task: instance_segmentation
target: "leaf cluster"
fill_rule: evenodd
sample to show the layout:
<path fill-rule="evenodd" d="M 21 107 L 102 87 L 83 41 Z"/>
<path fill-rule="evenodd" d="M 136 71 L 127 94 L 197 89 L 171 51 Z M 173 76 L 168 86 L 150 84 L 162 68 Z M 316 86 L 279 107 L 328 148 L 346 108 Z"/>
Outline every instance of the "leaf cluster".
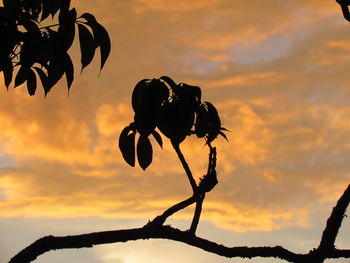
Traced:
<path fill-rule="evenodd" d="M 14 87 L 26 83 L 29 95 L 34 95 L 37 87 L 37 77 L 39 77 L 43 88 L 46 95 L 57 82 L 65 75 L 67 82 L 68 91 L 74 79 L 74 66 L 68 51 L 72 44 L 76 34 L 76 27 L 78 28 L 80 43 L 82 69 L 89 65 L 95 54 L 95 49 L 100 49 L 101 59 L 100 71 L 102 69 L 109 55 L 111 47 L 109 35 L 103 26 L 97 21 L 93 15 L 89 13 L 85 13 L 78 17 L 75 8 L 70 8 L 70 0 L 3 0 L 3 6 L 0 6 L 0 72 L 3 72 L 5 85 L 7 89 L 14 79 Z M 57 24 L 45 26 L 40 25 L 49 18 L 58 20 Z M 19 67 L 15 74 L 14 68 Z"/>
<path fill-rule="evenodd" d="M 139 165 L 145 170 L 151 164 L 153 152 L 149 137 L 151 134 L 162 148 L 162 138 L 158 131 L 170 140 L 173 145 L 178 145 L 184 141 L 186 137 L 194 134 L 199 138 L 204 138 L 208 145 L 220 135 L 227 139 L 223 131 L 227 129 L 222 127 L 219 115 L 214 105 L 208 101 L 201 102 L 201 88 L 183 83 L 176 84 L 169 76 L 164 76 L 158 79 L 144 79 L 137 83 L 132 94 L 132 107 L 134 111 L 134 121 L 124 128 L 121 133 L 119 139 L 119 147 L 122 153 L 124 159 L 130 166 L 135 166 L 136 154 Z M 140 134 L 136 145 L 136 134 Z"/>

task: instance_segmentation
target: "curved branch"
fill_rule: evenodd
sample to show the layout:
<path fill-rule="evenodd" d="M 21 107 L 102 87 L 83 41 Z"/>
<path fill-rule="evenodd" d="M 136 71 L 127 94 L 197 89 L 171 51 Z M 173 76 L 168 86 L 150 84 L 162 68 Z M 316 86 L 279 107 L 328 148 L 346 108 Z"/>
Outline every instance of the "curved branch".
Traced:
<path fill-rule="evenodd" d="M 193 235 L 187 231 L 183 231 L 167 226 L 161 226 L 157 228 L 149 227 L 147 225 L 141 228 L 122 230 L 98 232 L 80 235 L 59 237 L 49 236 L 44 237 L 38 240 L 20 252 L 11 259 L 9 263 L 28 263 L 34 260 L 41 255 L 52 250 L 91 247 L 96 245 L 113 243 L 152 238 L 157 239 L 165 239 L 172 240 L 187 244 L 221 256 L 230 258 L 239 257 L 245 258 L 260 257 L 276 257 L 291 262 L 306 262 L 305 260 L 309 259 L 312 252 L 308 254 L 296 254 L 280 246 L 270 247 L 228 247 L 216 243 Z M 335 249 L 333 253 L 329 255 L 329 258 L 334 258 L 341 257 L 350 258 L 350 250 L 339 250 Z"/>

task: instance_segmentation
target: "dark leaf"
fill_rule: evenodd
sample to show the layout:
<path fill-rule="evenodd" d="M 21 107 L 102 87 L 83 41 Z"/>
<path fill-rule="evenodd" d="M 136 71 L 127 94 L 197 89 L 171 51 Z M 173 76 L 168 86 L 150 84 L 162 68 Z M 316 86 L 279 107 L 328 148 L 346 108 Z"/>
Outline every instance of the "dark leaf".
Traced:
<path fill-rule="evenodd" d="M 226 135 L 221 131 L 220 130 L 219 135 L 220 135 L 226 139 L 228 142 L 228 139 Z"/>
<path fill-rule="evenodd" d="M 137 145 L 137 156 L 140 167 L 144 170 L 152 163 L 152 157 L 153 153 L 152 146 L 149 139 L 148 138 L 144 136 L 140 136 Z"/>
<path fill-rule="evenodd" d="M 201 90 L 198 86 L 194 86 L 183 83 L 180 83 L 179 86 L 180 87 L 179 92 L 179 96 L 183 102 L 186 108 L 187 108 L 190 110 L 194 110 L 194 111 L 198 108 L 201 103 Z"/>
<path fill-rule="evenodd" d="M 29 69 L 25 67 L 22 66 L 17 73 L 17 74 L 15 78 L 15 87 L 16 87 L 22 84 L 26 81 L 27 81 Z"/>
<path fill-rule="evenodd" d="M 75 34 L 75 26 L 76 16 L 77 14 L 75 9 L 73 8 L 72 10 L 68 11 L 62 11 L 61 9 L 59 16 L 59 23 L 60 25 L 57 31 L 60 39 L 60 48 L 66 51 L 70 48 L 73 42 Z"/>
<path fill-rule="evenodd" d="M 3 0 L 3 5 L 6 9 L 8 13 L 15 17 L 20 13 L 22 5 L 21 4 L 20 0 Z"/>
<path fill-rule="evenodd" d="M 36 76 L 34 72 L 30 69 L 28 69 L 27 80 L 27 89 L 30 96 L 36 95 L 35 94 L 35 93 L 37 85 Z"/>
<path fill-rule="evenodd" d="M 142 79 L 144 80 L 139 81 L 136 85 L 133 91 L 132 96 L 132 107 L 135 113 L 136 112 L 142 109 L 141 102 L 141 97 L 142 95 L 141 90 L 145 89 L 148 84 L 147 83 L 151 80 L 147 79 Z"/>
<path fill-rule="evenodd" d="M 163 76 L 159 78 L 161 79 L 167 83 L 173 91 L 177 97 L 179 94 L 179 89 L 180 91 L 179 87 L 170 77 L 166 76 Z"/>
<path fill-rule="evenodd" d="M 158 79 L 152 79 L 152 80 L 149 84 L 149 91 L 150 97 L 149 99 L 150 103 L 156 107 L 159 107 L 163 102 L 168 100 L 169 96 L 169 90 L 167 86 L 162 82 Z"/>
<path fill-rule="evenodd" d="M 134 167 L 135 165 L 135 131 L 130 134 L 129 133 L 131 130 L 130 126 L 126 126 L 122 131 L 119 138 L 119 148 L 125 161 L 131 166 Z"/>
<path fill-rule="evenodd" d="M 66 52 L 64 60 L 64 66 L 67 83 L 68 89 L 69 90 L 71 86 L 74 79 L 74 67 L 71 59 L 69 55 Z"/>
<path fill-rule="evenodd" d="M 95 42 L 93 36 L 90 32 L 84 25 L 80 24 L 78 24 L 79 35 L 81 54 L 81 61 L 82 67 L 81 72 L 88 65 L 90 64 L 94 56 L 95 52 L 95 47 L 96 49 Z"/>
<path fill-rule="evenodd" d="M 162 148 L 164 147 L 162 147 L 163 145 L 162 138 L 158 132 L 154 130 L 153 129 L 152 134 L 153 136 L 157 142 L 160 146 Z"/>
<path fill-rule="evenodd" d="M 202 138 L 207 134 L 209 126 L 208 114 L 206 109 L 203 104 L 201 106 L 198 110 L 196 118 L 195 129 L 195 133 L 198 138 Z"/>
<path fill-rule="evenodd" d="M 93 32 L 94 38 L 96 42 L 96 46 L 100 48 L 101 61 L 100 70 L 101 71 L 110 53 L 111 47 L 111 45 L 109 35 L 105 28 L 100 24 L 98 23 L 93 15 L 89 13 L 84 13 L 81 17 L 85 19 L 86 19 L 87 23 L 86 24 L 90 26 Z"/>
<path fill-rule="evenodd" d="M 205 102 L 207 106 L 208 110 L 209 121 L 210 121 L 212 128 L 213 129 L 218 132 L 220 130 L 221 126 L 221 122 L 217 111 L 214 105 L 209 102 Z"/>
<path fill-rule="evenodd" d="M 52 17 L 53 18 L 57 12 L 61 7 L 61 0 L 53 0 L 55 1 L 50 0 L 46 0 L 46 4 L 49 5 L 50 13 Z"/>
<path fill-rule="evenodd" d="M 28 40 L 23 43 L 20 54 L 20 64 L 26 67 L 30 67 L 34 64 L 38 54 L 38 46 L 32 45 L 34 44 L 32 40 Z"/>
<path fill-rule="evenodd" d="M 49 92 L 54 85 L 59 81 L 65 72 L 64 61 L 65 54 L 63 54 L 57 53 L 55 57 L 52 58 L 49 65 L 48 66 L 48 83 L 47 90 L 45 90 L 45 95 Z"/>
<path fill-rule="evenodd" d="M 153 113 L 149 107 L 147 110 L 136 112 L 134 116 L 134 121 L 136 129 L 142 136 L 148 137 L 151 133 L 156 127 L 156 113 Z"/>
<path fill-rule="evenodd" d="M 5 84 L 6 88 L 7 86 L 7 89 L 12 81 L 13 75 L 13 65 L 10 58 L 8 57 L 3 58 L 5 59 L 0 60 L 0 63 L 4 63 L 1 65 L 0 64 L 0 68 L 3 72 Z"/>
<path fill-rule="evenodd" d="M 60 9 L 63 10 L 69 10 L 70 5 L 71 1 L 69 0 L 60 0 L 61 4 L 60 2 Z"/>
<path fill-rule="evenodd" d="M 50 14 L 51 10 L 51 5 L 50 5 L 52 1 L 53 0 L 42 0 L 42 11 L 40 20 L 42 21 L 46 19 Z"/>
<path fill-rule="evenodd" d="M 46 95 L 48 93 L 50 89 L 48 84 L 48 80 L 47 76 L 41 68 L 35 67 L 34 68 L 36 71 L 40 79 Z"/>
<path fill-rule="evenodd" d="M 24 28 L 29 32 L 33 33 L 37 35 L 40 35 L 40 30 L 37 23 L 32 20 L 32 18 L 27 16 L 22 16 L 20 21 Z"/>

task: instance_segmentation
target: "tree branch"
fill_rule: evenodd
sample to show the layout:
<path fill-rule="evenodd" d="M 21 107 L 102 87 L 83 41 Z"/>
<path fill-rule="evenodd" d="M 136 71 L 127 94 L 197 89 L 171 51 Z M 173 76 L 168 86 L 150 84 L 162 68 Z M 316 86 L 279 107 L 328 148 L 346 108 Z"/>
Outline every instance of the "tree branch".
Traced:
<path fill-rule="evenodd" d="M 173 214 L 183 209 L 192 204 L 196 201 L 195 196 L 193 196 L 181 202 L 180 202 L 166 210 L 162 215 L 158 216 L 150 222 L 148 223 L 151 225 L 155 225 L 159 227 L 159 226 L 163 225 L 166 219 Z"/>
<path fill-rule="evenodd" d="M 334 244 L 339 230 L 340 228 L 348 206 L 350 201 L 350 184 L 347 188 L 337 202 L 336 206 L 334 207 L 330 216 L 327 221 L 327 223 L 322 235 L 322 237 L 318 249 L 317 249 L 323 258 L 323 261 L 327 256 L 327 255 L 333 252 L 335 248 Z"/>
<path fill-rule="evenodd" d="M 291 262 L 306 262 L 313 253 L 303 254 L 296 254 L 280 246 L 270 247 L 228 247 L 216 243 L 193 235 L 187 231 L 182 231 L 170 226 L 161 226 L 157 228 L 149 227 L 147 225 L 141 228 L 122 230 L 98 232 L 80 235 L 59 237 L 49 236 L 44 237 L 38 240 L 20 252 L 11 259 L 9 263 L 28 263 L 34 260 L 39 256 L 51 250 L 64 249 L 77 249 L 85 247 L 92 247 L 96 245 L 130 241 L 133 240 L 148 239 L 152 238 L 157 239 L 165 239 L 172 240 L 187 244 L 224 257 L 231 258 L 240 257 L 244 258 L 263 257 L 276 257 Z M 335 249 L 332 253 L 327 256 L 330 258 L 336 258 L 341 257 L 350 258 L 350 250 L 339 250 Z"/>

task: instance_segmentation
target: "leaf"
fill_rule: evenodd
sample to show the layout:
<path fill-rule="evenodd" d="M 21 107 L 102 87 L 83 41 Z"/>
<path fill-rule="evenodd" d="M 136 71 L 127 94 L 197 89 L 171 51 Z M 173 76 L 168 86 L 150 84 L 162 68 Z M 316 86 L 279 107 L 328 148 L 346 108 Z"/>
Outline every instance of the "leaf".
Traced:
<path fill-rule="evenodd" d="M 141 104 L 142 90 L 146 88 L 150 79 L 144 79 L 140 81 L 136 84 L 136 85 L 133 91 L 132 96 L 132 107 L 135 113 L 141 109 Z"/>
<path fill-rule="evenodd" d="M 96 47 L 95 45 L 95 41 L 92 34 L 90 32 L 84 25 L 80 24 L 78 24 L 79 35 L 81 54 L 81 61 L 82 67 L 81 72 L 88 65 L 90 64 L 94 56 Z"/>
<path fill-rule="evenodd" d="M 48 82 L 48 78 L 47 76 L 41 68 L 35 67 L 34 68 L 39 76 L 40 79 L 44 90 L 46 95 L 47 93 L 48 91 L 49 93 L 50 88 L 49 90 Z"/>
<path fill-rule="evenodd" d="M 13 65 L 10 58 L 9 57 L 5 57 L 1 62 L 3 63 L 0 67 L 3 72 L 5 85 L 8 88 L 11 82 L 12 82 L 13 74 Z"/>
<path fill-rule="evenodd" d="M 30 69 L 28 69 L 27 78 L 27 89 L 30 96 L 36 95 L 35 94 L 35 93 L 37 85 L 36 76 L 34 72 Z"/>
<path fill-rule="evenodd" d="M 228 139 L 226 135 L 221 131 L 220 130 L 219 135 L 220 135 L 226 139 L 227 142 L 228 140 Z"/>
<path fill-rule="evenodd" d="M 195 125 L 195 133 L 198 138 L 203 138 L 206 134 L 208 131 L 209 124 L 208 115 L 206 108 L 205 109 L 204 105 L 201 105 L 197 113 Z"/>
<path fill-rule="evenodd" d="M 146 170 L 148 166 L 152 163 L 152 157 L 153 153 L 152 146 L 149 139 L 148 138 L 144 136 L 140 136 L 137 145 L 137 154 L 138 162 L 140 166 L 143 170 Z"/>
<path fill-rule="evenodd" d="M 166 76 L 163 76 L 159 78 L 161 79 L 167 83 L 173 91 L 175 94 L 176 95 L 178 96 L 179 92 L 179 87 L 170 77 Z"/>
<path fill-rule="evenodd" d="M 154 130 L 153 129 L 152 134 L 153 136 L 157 142 L 160 146 L 162 149 L 163 147 L 163 145 L 162 138 L 158 132 Z"/>
<path fill-rule="evenodd" d="M 135 165 L 135 131 L 130 134 L 128 133 L 131 131 L 131 127 L 127 125 L 122 131 L 119 138 L 119 148 L 125 161 L 131 166 L 134 167 Z"/>
<path fill-rule="evenodd" d="M 27 82 L 28 75 L 28 71 L 29 69 L 25 67 L 22 66 L 17 73 L 16 77 L 15 78 L 15 89 L 18 85 L 19 86 L 25 82 L 26 80 Z"/>
<path fill-rule="evenodd" d="M 45 95 L 47 95 L 47 94 L 51 89 L 61 78 L 65 72 L 64 63 L 63 57 L 66 55 L 58 53 L 51 59 L 49 66 L 48 64 L 48 83 L 47 90 L 45 90 Z"/>
<path fill-rule="evenodd" d="M 50 4 L 52 0 L 42 0 L 42 11 L 40 21 L 42 21 L 46 19 L 50 14 L 51 10 L 51 8 Z"/>
<path fill-rule="evenodd" d="M 61 10 L 59 16 L 59 23 L 60 25 L 57 32 L 60 38 L 60 49 L 62 49 L 66 51 L 70 48 L 73 42 L 75 34 L 75 26 L 76 16 L 77 14 L 75 9 L 73 8 L 74 9 L 65 11 Z"/>
<path fill-rule="evenodd" d="M 74 79 L 74 67 L 71 59 L 69 55 L 67 53 L 65 54 L 64 63 L 65 73 L 67 82 L 68 90 L 69 90 L 71 86 Z"/>
<path fill-rule="evenodd" d="M 109 35 L 105 28 L 100 24 L 98 23 L 93 15 L 89 13 L 85 13 L 80 17 L 84 18 L 87 22 L 86 24 L 90 26 L 93 32 L 95 41 L 96 41 L 96 46 L 100 48 L 101 62 L 100 69 L 100 73 L 110 53 L 111 49 L 111 44 Z"/>

